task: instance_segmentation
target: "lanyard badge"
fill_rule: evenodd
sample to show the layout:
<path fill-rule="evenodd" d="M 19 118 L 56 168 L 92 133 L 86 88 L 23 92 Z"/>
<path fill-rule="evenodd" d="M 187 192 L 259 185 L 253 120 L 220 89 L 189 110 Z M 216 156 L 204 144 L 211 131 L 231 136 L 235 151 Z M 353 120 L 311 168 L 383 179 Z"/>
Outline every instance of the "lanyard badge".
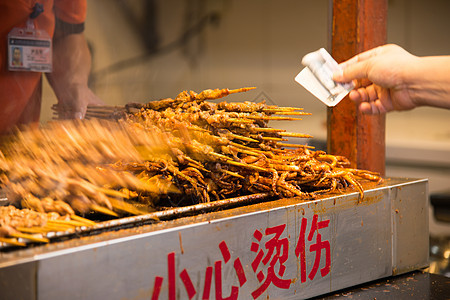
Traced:
<path fill-rule="evenodd" d="M 27 22 L 26 28 L 15 27 L 9 32 L 7 44 L 8 52 L 8 69 L 11 71 L 23 71 L 46 72 L 52 72 L 52 41 L 48 33 L 44 30 L 35 29 L 34 23 L 34 19 L 43 12 L 43 8 L 42 4 L 36 3 L 33 10 Z"/>

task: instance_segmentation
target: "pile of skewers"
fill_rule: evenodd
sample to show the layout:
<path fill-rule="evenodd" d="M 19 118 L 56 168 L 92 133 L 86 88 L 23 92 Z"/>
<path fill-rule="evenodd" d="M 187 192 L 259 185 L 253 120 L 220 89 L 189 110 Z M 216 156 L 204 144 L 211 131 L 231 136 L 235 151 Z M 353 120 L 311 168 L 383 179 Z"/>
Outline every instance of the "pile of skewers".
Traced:
<path fill-rule="evenodd" d="M 43 232 L 50 228 L 55 228 L 55 222 L 67 226 L 76 222 L 87 224 L 79 215 L 85 216 L 93 212 L 114 216 L 146 214 L 150 211 L 209 202 L 259 193 L 265 193 L 268 198 L 296 197 L 300 200 L 313 199 L 320 194 L 338 192 L 350 187 L 356 188 L 363 199 L 363 191 L 360 181 L 367 180 L 377 182 L 382 180 L 377 173 L 349 168 L 349 163 L 346 158 L 327 154 L 305 145 L 288 143 L 288 138 L 309 138 L 308 134 L 292 133 L 269 127 L 268 122 L 272 120 L 300 120 L 299 116 L 308 115 L 301 108 L 280 107 L 263 103 L 243 102 L 234 103 L 226 102 L 215 103 L 207 100 L 217 99 L 232 93 L 244 92 L 253 88 L 243 88 L 235 90 L 206 90 L 198 94 L 194 92 L 183 92 L 173 99 L 169 98 L 142 104 L 131 103 L 123 107 L 88 107 L 87 120 L 77 121 L 52 122 L 41 128 L 20 131 L 7 142 L 0 160 L 1 182 L 9 200 L 14 206 L 28 209 L 44 215 L 54 214 L 40 225 L 13 226 L 0 218 L 0 235 L 3 239 L 17 237 L 18 232 L 38 232 L 37 227 L 41 227 Z"/>
<path fill-rule="evenodd" d="M 61 121 L 49 123 L 38 129 L 30 128 L 19 131 L 5 140 L 2 146 L 0 161 L 0 174 L 1 186 L 11 206 L 1 208 L 6 210 L 0 211 L 0 240 L 7 244 L 22 245 L 20 241 L 14 239 L 20 238 L 35 242 L 44 242 L 48 241 L 43 235 L 50 232 L 71 230 L 81 226 L 92 226 L 96 223 L 80 216 L 94 213 L 117 217 L 121 215 L 139 215 L 148 213 L 148 207 L 141 205 L 133 205 L 132 200 L 122 201 L 130 198 L 130 189 L 148 193 L 157 193 L 157 187 L 138 178 L 129 172 L 116 170 L 108 165 L 118 161 L 126 161 L 143 162 L 146 157 L 166 156 L 171 150 L 165 141 L 168 137 L 164 133 L 145 131 L 122 122 L 98 120 L 89 121 Z M 15 214 L 15 220 L 22 218 L 24 222 L 11 222 L 11 211 Z M 26 219 L 38 219 L 42 222 L 35 223 L 25 222 Z M 15 207 L 23 209 L 16 213 Z"/>
<path fill-rule="evenodd" d="M 378 173 L 349 168 L 349 162 L 345 157 L 329 155 L 322 151 L 314 151 L 307 145 L 287 143 L 288 138 L 310 138 L 308 134 L 286 132 L 285 130 L 268 127 L 268 122 L 272 120 L 301 120 L 299 116 L 308 115 L 300 108 L 269 105 L 263 103 L 244 102 L 232 103 L 226 102 L 214 103 L 207 100 L 217 99 L 232 93 L 244 92 L 253 88 L 244 88 L 235 90 L 206 90 L 198 94 L 192 91 L 183 92 L 173 99 L 169 98 L 144 104 L 130 103 L 123 108 L 117 107 L 89 107 L 87 117 L 106 118 L 118 117 L 133 126 L 139 126 L 151 131 L 156 129 L 171 133 L 170 148 L 177 153 L 175 159 L 162 161 L 154 160 L 147 160 L 145 165 L 117 163 L 116 169 L 133 172 L 139 177 L 149 178 L 164 187 L 175 186 L 183 196 L 171 197 L 170 193 L 163 192 L 151 197 L 141 193 L 143 199 L 147 199 L 153 204 L 172 206 L 186 205 L 263 192 L 275 197 L 298 197 L 302 199 L 314 199 L 317 195 L 342 190 L 350 186 L 356 187 L 363 199 L 363 190 L 359 181 L 366 180 L 378 182 L 382 180 Z"/>
<path fill-rule="evenodd" d="M 40 243 L 45 243 L 50 242 L 48 238 L 42 236 L 42 233 L 49 232 L 73 230 L 78 227 L 89 226 L 95 225 L 95 222 L 81 217 L 74 214 L 67 214 L 61 215 L 55 212 L 47 213 L 38 212 L 28 209 L 18 209 L 13 206 L 0 206 L 0 242 L 11 245 L 18 246 L 26 246 L 23 240 Z"/>

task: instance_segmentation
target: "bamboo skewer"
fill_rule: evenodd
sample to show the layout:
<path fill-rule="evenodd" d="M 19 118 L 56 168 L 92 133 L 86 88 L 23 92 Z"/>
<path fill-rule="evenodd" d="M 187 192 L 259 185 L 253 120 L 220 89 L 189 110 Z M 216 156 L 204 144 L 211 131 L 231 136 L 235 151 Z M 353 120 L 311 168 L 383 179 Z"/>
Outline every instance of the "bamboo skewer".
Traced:
<path fill-rule="evenodd" d="M 124 110 L 125 108 L 125 106 L 118 106 L 100 105 L 88 105 L 87 108 L 89 110 Z"/>
<path fill-rule="evenodd" d="M 59 224 L 47 222 L 47 224 L 43 227 L 43 230 L 48 231 L 54 231 L 56 232 L 61 231 L 65 231 L 70 230 L 74 228 L 74 226 L 66 224 Z"/>
<path fill-rule="evenodd" d="M 86 224 L 82 222 L 73 220 L 48 220 L 47 223 L 50 224 L 57 224 L 64 225 L 72 227 L 79 227 L 86 226 Z"/>
<path fill-rule="evenodd" d="M 298 144 L 282 143 L 276 143 L 276 146 L 281 147 L 287 147 L 296 148 L 300 148 L 315 149 L 313 148 L 315 147 L 306 145 Z M 280 149 L 274 149 L 274 151 L 280 151 Z M 281 151 L 283 151 L 282 149 Z"/>
<path fill-rule="evenodd" d="M 242 136 L 235 134 L 229 133 L 229 134 L 232 138 L 244 141 L 251 142 L 257 142 L 255 143 L 259 142 L 259 141 L 249 137 Z"/>
<path fill-rule="evenodd" d="M 261 140 L 268 141 L 288 141 L 288 139 L 280 138 L 276 137 L 264 136 L 259 136 L 251 135 L 252 137 L 257 138 Z"/>
<path fill-rule="evenodd" d="M 258 127 L 254 127 L 256 128 L 251 128 L 251 131 L 262 132 L 266 132 L 275 133 L 284 132 L 287 130 L 272 128 L 268 128 Z"/>
<path fill-rule="evenodd" d="M 27 239 L 34 242 L 47 243 L 50 241 L 48 240 L 50 239 L 41 237 L 43 238 L 38 237 L 28 234 L 17 232 L 13 233 L 11 233 L 10 236 L 16 238 L 20 238 Z"/>
<path fill-rule="evenodd" d="M 266 107 L 268 108 L 263 108 L 263 111 L 271 111 L 269 112 L 276 111 L 293 111 L 300 110 L 300 111 L 304 110 L 303 108 L 291 107 L 285 107 L 271 106 Z"/>
<path fill-rule="evenodd" d="M 115 190 L 102 187 L 96 187 L 96 189 L 100 192 L 104 193 L 106 195 L 114 197 L 123 198 L 128 199 L 129 197 L 130 196 L 122 192 Z"/>
<path fill-rule="evenodd" d="M 226 174 L 242 179 L 245 179 L 245 177 L 237 173 L 222 169 L 220 171 Z"/>
<path fill-rule="evenodd" d="M 210 152 L 209 154 L 214 157 L 222 161 L 226 161 L 230 159 L 230 157 L 228 157 L 228 156 L 213 152 Z"/>
<path fill-rule="evenodd" d="M 90 220 L 79 216 L 77 215 L 70 215 L 71 219 L 85 224 L 88 226 L 92 226 L 96 225 L 96 222 Z"/>
<path fill-rule="evenodd" d="M 273 116 L 254 116 L 248 115 L 250 116 L 245 116 L 245 118 L 253 120 L 290 120 L 288 121 L 303 120 L 300 118 L 289 117 Z"/>
<path fill-rule="evenodd" d="M 115 209 L 123 211 L 133 215 L 143 215 L 148 213 L 148 211 L 145 211 L 138 208 L 131 204 L 121 200 L 113 199 L 115 198 L 110 198 L 109 200 Z"/>
<path fill-rule="evenodd" d="M 96 112 L 98 113 L 90 112 L 88 113 L 86 113 L 85 118 L 98 118 L 109 119 L 112 115 L 112 113 L 104 112 L 106 113 L 102 113 Z"/>
<path fill-rule="evenodd" d="M 249 169 L 250 169 L 257 171 L 264 172 L 268 172 L 268 170 L 264 168 L 252 165 L 229 160 L 227 160 L 226 163 L 232 165 L 242 167 Z"/>
<path fill-rule="evenodd" d="M 233 123 L 238 123 L 249 124 L 253 124 L 254 122 L 253 120 L 245 119 L 232 118 L 228 118 L 227 121 Z"/>
<path fill-rule="evenodd" d="M 282 136 L 290 137 L 307 138 L 311 138 L 314 137 L 308 134 L 305 134 L 289 132 L 280 132 L 282 133 L 278 133 Z"/>
<path fill-rule="evenodd" d="M 264 154 L 259 153 L 253 150 L 248 150 L 235 147 L 236 151 L 238 151 L 238 152 L 254 156 L 258 157 L 260 156 L 264 156 Z"/>
<path fill-rule="evenodd" d="M 0 238 L 0 242 L 1 242 L 12 245 L 17 246 L 26 246 L 26 244 L 22 242 L 20 242 L 16 239 L 1 237 Z"/>
<path fill-rule="evenodd" d="M 115 212 L 105 207 L 103 207 L 99 205 L 95 204 L 91 204 L 90 207 L 91 210 L 104 214 L 116 217 L 118 217 L 118 214 Z"/>
<path fill-rule="evenodd" d="M 196 168 L 207 173 L 211 173 L 212 172 L 208 170 L 203 167 L 204 166 L 198 165 L 190 162 L 189 161 L 188 166 Z"/>
<path fill-rule="evenodd" d="M 311 113 L 295 111 L 273 111 L 275 112 L 270 112 L 276 115 L 311 115 Z"/>
<path fill-rule="evenodd" d="M 16 227 L 16 231 L 17 230 L 21 232 L 33 234 L 40 234 L 48 232 L 54 230 L 47 227 L 39 227 L 35 226 L 33 227 Z"/>
<path fill-rule="evenodd" d="M 243 145 L 237 143 L 231 142 L 230 145 L 234 146 L 234 147 L 246 150 L 252 151 L 258 154 L 263 155 L 269 158 L 272 158 L 274 154 L 268 151 L 259 150 L 254 148 Z"/>

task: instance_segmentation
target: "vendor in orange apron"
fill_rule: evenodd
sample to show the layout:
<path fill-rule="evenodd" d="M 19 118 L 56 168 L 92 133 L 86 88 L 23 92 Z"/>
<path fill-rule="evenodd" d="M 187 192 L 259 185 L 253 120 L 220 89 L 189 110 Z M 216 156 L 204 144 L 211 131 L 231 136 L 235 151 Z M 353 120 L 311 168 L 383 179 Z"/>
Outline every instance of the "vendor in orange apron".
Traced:
<path fill-rule="evenodd" d="M 102 103 L 87 86 L 87 82 L 91 64 L 90 55 L 84 35 L 84 23 L 86 16 L 87 5 L 86 0 L 40 0 L 18 1 L 0 0 L 0 76 L 0 134 L 6 133 L 18 125 L 22 124 L 37 123 L 39 119 L 41 104 L 42 72 L 46 74 L 58 100 L 58 108 L 66 113 L 66 118 L 80 118 L 84 116 L 87 104 Z"/>

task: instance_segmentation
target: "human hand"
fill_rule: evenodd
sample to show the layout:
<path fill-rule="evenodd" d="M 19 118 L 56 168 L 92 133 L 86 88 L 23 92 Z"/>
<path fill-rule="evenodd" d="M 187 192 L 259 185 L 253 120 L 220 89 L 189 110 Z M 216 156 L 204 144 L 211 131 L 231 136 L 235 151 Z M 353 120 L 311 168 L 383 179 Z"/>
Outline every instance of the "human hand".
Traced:
<path fill-rule="evenodd" d="M 350 92 L 349 98 L 357 103 L 361 112 L 369 114 L 377 114 L 384 113 L 395 110 L 407 110 L 415 108 L 417 105 L 413 100 L 409 93 L 406 81 L 405 76 L 414 65 L 418 58 L 397 45 L 384 45 L 362 53 L 341 64 L 343 70 L 341 74 L 334 74 L 333 79 L 339 82 L 346 82 L 353 81 L 355 85 L 355 89 Z"/>
<path fill-rule="evenodd" d="M 58 103 L 56 106 L 56 110 L 58 113 L 60 119 L 83 119 L 86 113 L 88 105 L 104 105 L 105 103 L 98 97 L 86 86 L 75 86 L 70 89 L 59 95 L 58 99 Z"/>

